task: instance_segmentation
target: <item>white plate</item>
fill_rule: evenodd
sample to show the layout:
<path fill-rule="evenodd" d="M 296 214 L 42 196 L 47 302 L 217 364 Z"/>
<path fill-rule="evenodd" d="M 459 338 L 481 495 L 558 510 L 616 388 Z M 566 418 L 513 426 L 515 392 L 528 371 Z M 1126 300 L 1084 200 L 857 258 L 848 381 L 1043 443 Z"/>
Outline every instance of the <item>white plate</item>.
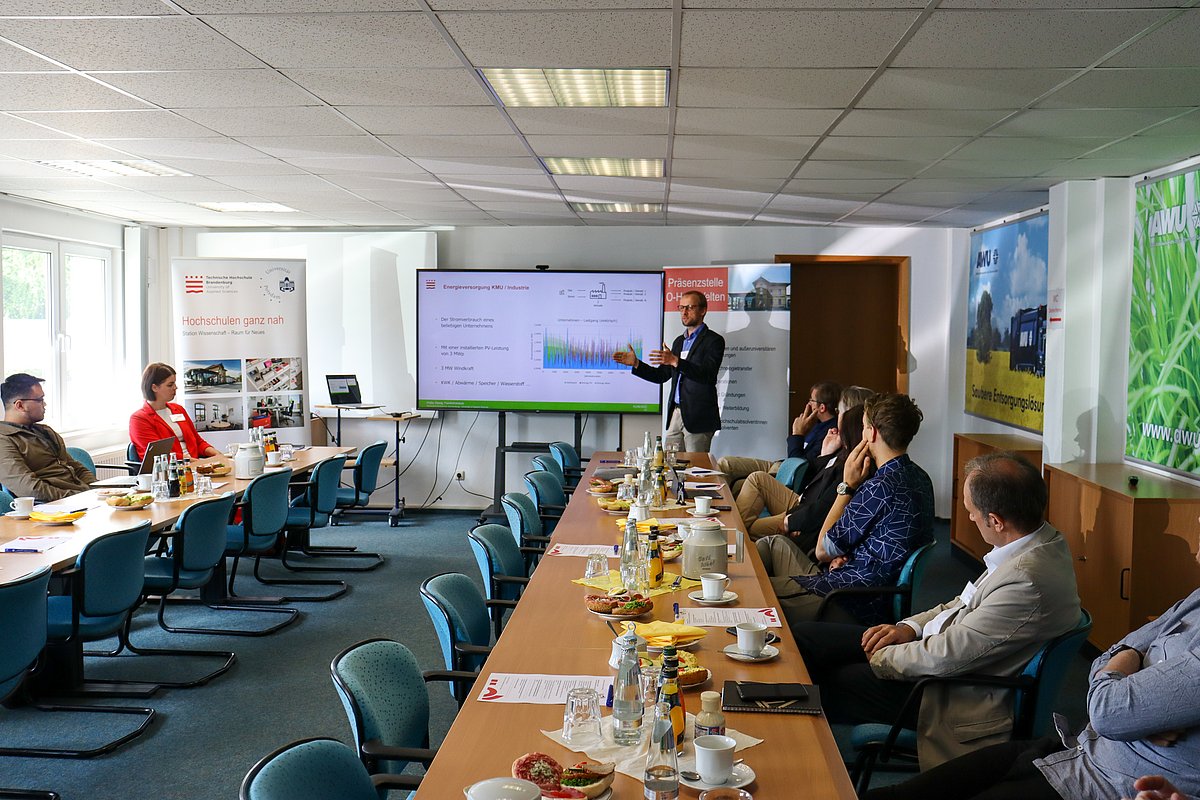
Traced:
<path fill-rule="evenodd" d="M 620 615 L 598 612 L 589 609 L 585 609 L 591 614 L 603 619 L 613 621 L 619 621 L 641 619 L 651 613 L 653 609 L 652 608 L 640 614 L 636 615 Z"/>
<path fill-rule="evenodd" d="M 36 524 L 47 526 L 60 526 L 73 525 L 77 520 L 46 521 L 38 520 Z"/>
<path fill-rule="evenodd" d="M 760 655 L 756 657 L 749 656 L 741 652 L 736 644 L 732 644 L 725 647 L 722 652 L 729 657 L 739 661 L 754 663 L 768 661 L 778 656 L 780 651 L 772 645 L 766 645 Z"/>
<path fill-rule="evenodd" d="M 731 776 L 724 784 L 709 784 L 702 781 L 690 781 L 680 776 L 680 782 L 688 787 L 699 790 L 706 790 L 720 787 L 741 788 L 748 785 L 754 781 L 756 777 L 754 770 L 744 763 L 734 766 Z"/>
<path fill-rule="evenodd" d="M 692 650 L 699 646 L 704 637 L 697 639 L 684 645 L 676 644 L 676 650 Z M 647 653 L 660 654 L 663 648 L 655 646 L 651 646 L 647 645 Z"/>
<path fill-rule="evenodd" d="M 596 497 L 615 497 L 617 493 L 615 489 L 611 491 L 607 492 L 603 492 L 595 491 L 591 489 L 587 489 L 586 492 L 590 495 Z"/>
<path fill-rule="evenodd" d="M 712 679 L 712 674 L 711 670 L 705 669 L 707 675 L 705 679 L 697 683 L 679 687 L 685 691 L 700 689 L 710 684 Z"/>
<path fill-rule="evenodd" d="M 681 547 L 664 553 L 662 555 L 662 560 L 665 562 L 670 562 L 676 560 L 681 556 L 683 551 Z"/>
<path fill-rule="evenodd" d="M 727 604 L 737 600 L 739 596 L 737 593 L 727 590 L 721 598 L 716 600 L 711 600 L 705 599 L 701 590 L 696 590 L 688 594 L 688 598 L 701 604 L 714 606 Z"/>
<path fill-rule="evenodd" d="M 705 518 L 711 518 L 716 517 L 720 514 L 720 510 L 712 509 L 706 513 L 702 513 L 694 508 L 686 509 L 688 514 L 694 517 Z"/>
<path fill-rule="evenodd" d="M 28 519 L 30 515 L 28 512 L 20 512 L 13 510 L 4 514 L 4 516 L 11 518 L 18 519 Z"/>
<path fill-rule="evenodd" d="M 131 511 L 144 510 L 153 504 L 153 500 L 152 502 L 141 506 L 108 506 L 112 511 L 126 512 Z"/>
<path fill-rule="evenodd" d="M 613 510 L 601 508 L 606 513 L 610 515 L 627 517 L 629 512 L 628 513 L 628 509 L 622 510 Z"/>

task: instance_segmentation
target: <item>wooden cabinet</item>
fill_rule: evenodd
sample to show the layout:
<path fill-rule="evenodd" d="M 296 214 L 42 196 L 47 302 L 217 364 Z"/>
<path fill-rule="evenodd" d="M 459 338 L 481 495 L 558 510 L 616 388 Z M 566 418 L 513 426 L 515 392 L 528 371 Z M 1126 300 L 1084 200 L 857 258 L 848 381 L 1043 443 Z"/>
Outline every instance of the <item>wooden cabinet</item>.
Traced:
<path fill-rule="evenodd" d="M 1076 576 L 1082 604 L 1094 617 L 1090 642 L 1103 650 L 1192 592 L 1200 583 L 1200 566 L 1194 561 L 1200 536 L 1200 487 L 1124 464 L 1068 464 L 1046 465 L 1044 472 L 1049 489 L 1048 520 L 1066 537 L 1075 560 Z M 1130 475 L 1138 478 L 1136 486 L 1130 484 Z"/>
<path fill-rule="evenodd" d="M 963 504 L 963 491 L 964 469 L 967 462 L 980 455 L 1006 450 L 1014 451 L 1028 459 L 1036 467 L 1041 468 L 1042 446 L 1040 441 L 1030 437 L 1012 434 L 978 434 L 958 433 L 954 435 L 953 454 L 953 487 L 951 517 L 951 541 L 953 546 L 979 560 L 991 550 L 991 546 L 984 542 L 976 526 L 969 518 Z"/>

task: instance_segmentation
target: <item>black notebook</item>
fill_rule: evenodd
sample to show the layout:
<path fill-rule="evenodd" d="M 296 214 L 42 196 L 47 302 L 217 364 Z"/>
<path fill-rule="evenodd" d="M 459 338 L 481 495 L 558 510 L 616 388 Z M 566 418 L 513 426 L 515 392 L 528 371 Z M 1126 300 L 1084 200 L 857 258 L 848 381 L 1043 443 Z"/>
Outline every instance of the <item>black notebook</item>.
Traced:
<path fill-rule="evenodd" d="M 795 683 L 782 683 L 778 684 L 743 682 L 729 680 L 724 682 L 722 697 L 722 711 L 803 714 L 818 715 L 822 713 L 821 708 L 819 686 Z M 762 695 L 764 699 L 743 700 L 739 688 L 739 684 L 750 694 Z"/>

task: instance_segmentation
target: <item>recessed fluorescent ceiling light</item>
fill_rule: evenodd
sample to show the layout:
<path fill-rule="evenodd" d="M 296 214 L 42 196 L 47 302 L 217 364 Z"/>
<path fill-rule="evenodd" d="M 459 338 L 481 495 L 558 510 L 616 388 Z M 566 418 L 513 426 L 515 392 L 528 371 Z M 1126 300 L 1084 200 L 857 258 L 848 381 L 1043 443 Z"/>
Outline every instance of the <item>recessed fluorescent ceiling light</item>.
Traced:
<path fill-rule="evenodd" d="M 249 212 L 272 213 L 297 213 L 297 209 L 273 202 L 214 202 L 210 203 L 196 203 L 200 207 L 214 211 L 223 212 Z"/>
<path fill-rule="evenodd" d="M 40 160 L 36 163 L 91 177 L 158 177 L 175 176 L 190 177 L 190 173 L 174 169 L 159 163 L 147 160 Z"/>
<path fill-rule="evenodd" d="M 657 178 L 663 176 L 663 159 L 629 158 L 594 158 L 548 157 L 541 160 L 552 174 L 622 177 L 650 177 Z"/>
<path fill-rule="evenodd" d="M 622 69 L 588 69 L 484 68 L 479 71 L 503 103 L 509 107 L 664 107 L 666 103 L 668 70 L 660 68 Z"/>
<path fill-rule="evenodd" d="M 582 203 L 572 202 L 570 207 L 578 212 L 625 213 L 662 213 L 664 204 L 659 203 Z"/>

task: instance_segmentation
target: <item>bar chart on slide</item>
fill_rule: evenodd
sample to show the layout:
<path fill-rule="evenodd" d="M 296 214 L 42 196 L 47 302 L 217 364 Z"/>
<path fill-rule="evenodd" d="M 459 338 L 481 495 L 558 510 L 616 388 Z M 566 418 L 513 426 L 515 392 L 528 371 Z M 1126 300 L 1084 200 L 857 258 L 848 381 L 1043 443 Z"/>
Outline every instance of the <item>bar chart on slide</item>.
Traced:
<path fill-rule="evenodd" d="M 629 369 L 613 360 L 613 353 L 619 350 L 626 350 L 632 347 L 638 358 L 642 358 L 642 342 L 640 334 L 632 331 L 619 339 L 614 338 L 610 330 L 580 328 L 546 329 L 542 336 L 542 369 L 594 370 L 625 370 Z"/>

